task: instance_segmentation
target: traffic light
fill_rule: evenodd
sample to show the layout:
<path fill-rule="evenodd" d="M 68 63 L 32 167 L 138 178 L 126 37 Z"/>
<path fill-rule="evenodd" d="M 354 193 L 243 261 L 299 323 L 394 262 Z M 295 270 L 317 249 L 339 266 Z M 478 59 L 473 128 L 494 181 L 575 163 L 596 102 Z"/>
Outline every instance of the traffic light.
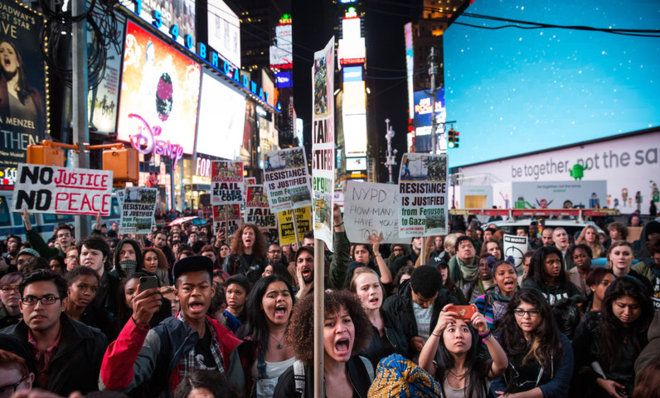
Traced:
<path fill-rule="evenodd" d="M 448 131 L 448 148 L 458 148 L 459 146 L 459 137 L 460 133 L 452 128 Z"/>

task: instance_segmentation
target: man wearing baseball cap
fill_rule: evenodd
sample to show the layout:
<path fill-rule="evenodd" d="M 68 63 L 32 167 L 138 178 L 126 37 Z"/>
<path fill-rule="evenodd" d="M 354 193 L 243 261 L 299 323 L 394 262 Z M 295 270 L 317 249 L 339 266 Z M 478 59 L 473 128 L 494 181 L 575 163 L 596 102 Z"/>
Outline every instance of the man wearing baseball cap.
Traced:
<path fill-rule="evenodd" d="M 161 295 L 158 287 L 138 292 L 133 301 L 133 314 L 116 339 L 107 349 L 103 359 L 100 375 L 100 388 L 128 392 L 139 390 L 145 396 L 170 396 L 179 383 L 194 370 L 212 370 L 224 374 L 237 390 L 243 391 L 245 380 L 237 350 L 242 341 L 214 319 L 206 315 L 215 291 L 213 280 L 213 263 L 208 257 L 193 256 L 177 261 L 172 270 L 175 281 L 176 293 L 181 308 L 179 314 L 164 320 L 153 329 L 149 329 L 149 322 L 161 305 Z"/>

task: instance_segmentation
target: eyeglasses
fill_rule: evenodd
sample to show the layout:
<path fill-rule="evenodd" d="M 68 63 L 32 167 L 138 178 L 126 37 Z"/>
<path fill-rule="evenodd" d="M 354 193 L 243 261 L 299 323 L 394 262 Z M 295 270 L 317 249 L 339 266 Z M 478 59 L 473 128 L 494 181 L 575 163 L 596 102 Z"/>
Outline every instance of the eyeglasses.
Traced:
<path fill-rule="evenodd" d="M 13 384 L 9 384 L 2 386 L 0 386 L 0 397 L 9 397 L 13 395 L 20 384 L 24 382 L 24 381 L 28 379 L 29 375 L 27 375 L 22 377 L 19 381 Z"/>
<path fill-rule="evenodd" d="M 516 309 L 512 312 L 514 312 L 515 316 L 523 318 L 526 315 L 530 317 L 530 318 L 539 316 L 541 312 L 537 309 L 527 310 L 520 309 Z"/>
<path fill-rule="evenodd" d="M 44 305 L 48 306 L 52 305 L 58 301 L 61 298 L 54 295 L 47 295 L 40 297 L 29 295 L 22 298 L 22 304 L 29 306 L 35 306 L 39 301 Z"/>
<path fill-rule="evenodd" d="M 5 285 L 7 286 L 0 287 L 0 290 L 5 293 L 18 292 L 19 290 L 19 285 Z"/>

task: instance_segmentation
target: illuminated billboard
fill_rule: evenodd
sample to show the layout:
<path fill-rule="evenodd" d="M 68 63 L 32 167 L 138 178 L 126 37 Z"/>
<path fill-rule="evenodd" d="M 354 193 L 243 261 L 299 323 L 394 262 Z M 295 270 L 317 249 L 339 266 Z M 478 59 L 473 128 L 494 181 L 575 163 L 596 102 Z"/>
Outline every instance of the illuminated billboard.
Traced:
<path fill-rule="evenodd" d="M 342 39 L 339 39 L 338 50 L 337 56 L 341 65 L 347 65 L 364 63 L 366 56 L 365 39 L 361 35 L 361 19 L 358 17 L 342 18 Z"/>
<path fill-rule="evenodd" d="M 275 73 L 275 86 L 279 89 L 288 88 L 292 88 L 293 86 L 293 76 L 292 71 L 288 70 L 286 71 L 282 71 Z"/>
<path fill-rule="evenodd" d="M 414 90 L 413 85 L 414 73 L 414 54 L 412 30 L 412 23 L 404 24 L 405 57 L 406 61 L 406 75 L 407 83 L 408 105 L 408 118 L 413 120 L 414 114 Z"/>
<path fill-rule="evenodd" d="M 362 156 L 366 155 L 367 143 L 366 101 L 365 85 L 364 81 L 344 81 L 343 90 L 344 88 L 342 111 L 342 117 L 346 157 L 352 157 Z"/>
<path fill-rule="evenodd" d="M 240 19 L 223 0 L 208 0 L 208 44 L 222 56 L 240 69 L 241 67 L 240 26 Z"/>
<path fill-rule="evenodd" d="M 190 48 L 194 48 L 196 34 L 195 29 L 195 0 L 171 0 L 167 1 L 151 0 L 120 0 L 120 4 L 130 10 L 144 20 L 151 24 L 169 37 L 174 37 L 176 41 Z"/>
<path fill-rule="evenodd" d="M 424 90 L 414 92 L 414 127 L 427 127 L 432 125 L 432 120 L 431 116 L 432 110 L 432 99 L 430 94 Z M 446 119 L 446 110 L 445 105 L 444 90 L 443 88 L 439 88 L 436 93 L 436 100 L 435 104 L 436 120 L 437 123 L 444 123 Z"/>
<path fill-rule="evenodd" d="M 204 73 L 202 77 L 202 85 L 199 121 L 197 132 L 197 153 L 201 153 L 236 161 L 240 156 L 245 120 L 245 113 L 246 99 L 242 93 L 219 80 L 212 75 Z"/>
<path fill-rule="evenodd" d="M 270 47 L 270 64 L 271 68 L 290 69 L 293 67 L 292 27 L 291 22 L 286 24 L 278 24 L 275 28 L 275 45 Z"/>
<path fill-rule="evenodd" d="M 127 21 L 124 51 L 118 126 L 118 139 L 129 142 L 143 153 L 154 153 L 176 159 L 182 158 L 183 153 L 192 154 L 195 137 L 200 79 L 200 65 L 145 30 L 135 23 Z"/>

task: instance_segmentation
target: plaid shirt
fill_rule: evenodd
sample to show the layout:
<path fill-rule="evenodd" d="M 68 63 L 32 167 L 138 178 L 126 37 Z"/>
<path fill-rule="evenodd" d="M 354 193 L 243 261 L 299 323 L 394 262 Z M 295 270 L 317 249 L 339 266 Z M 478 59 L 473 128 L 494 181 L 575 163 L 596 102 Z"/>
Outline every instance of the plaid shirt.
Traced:
<path fill-rule="evenodd" d="M 177 370 L 182 381 L 192 370 L 198 369 L 205 370 L 204 365 L 199 362 L 196 358 L 197 353 L 196 353 L 194 348 L 186 354 L 184 354 L 177 364 Z M 206 332 L 211 334 L 211 341 L 210 350 L 217 368 L 217 371 L 224 374 L 224 361 L 219 344 L 217 333 L 211 324 L 206 320 Z M 181 322 L 185 322 L 180 312 L 177 317 Z"/>
<path fill-rule="evenodd" d="M 59 345 L 61 338 L 61 328 L 56 339 L 53 344 L 44 350 L 40 350 L 38 347 L 38 343 L 29 329 L 28 330 L 28 342 L 31 347 L 35 357 L 37 372 L 36 379 L 37 383 L 36 384 L 41 387 L 47 387 L 48 383 L 48 372 L 50 363 L 56 350 Z"/>

